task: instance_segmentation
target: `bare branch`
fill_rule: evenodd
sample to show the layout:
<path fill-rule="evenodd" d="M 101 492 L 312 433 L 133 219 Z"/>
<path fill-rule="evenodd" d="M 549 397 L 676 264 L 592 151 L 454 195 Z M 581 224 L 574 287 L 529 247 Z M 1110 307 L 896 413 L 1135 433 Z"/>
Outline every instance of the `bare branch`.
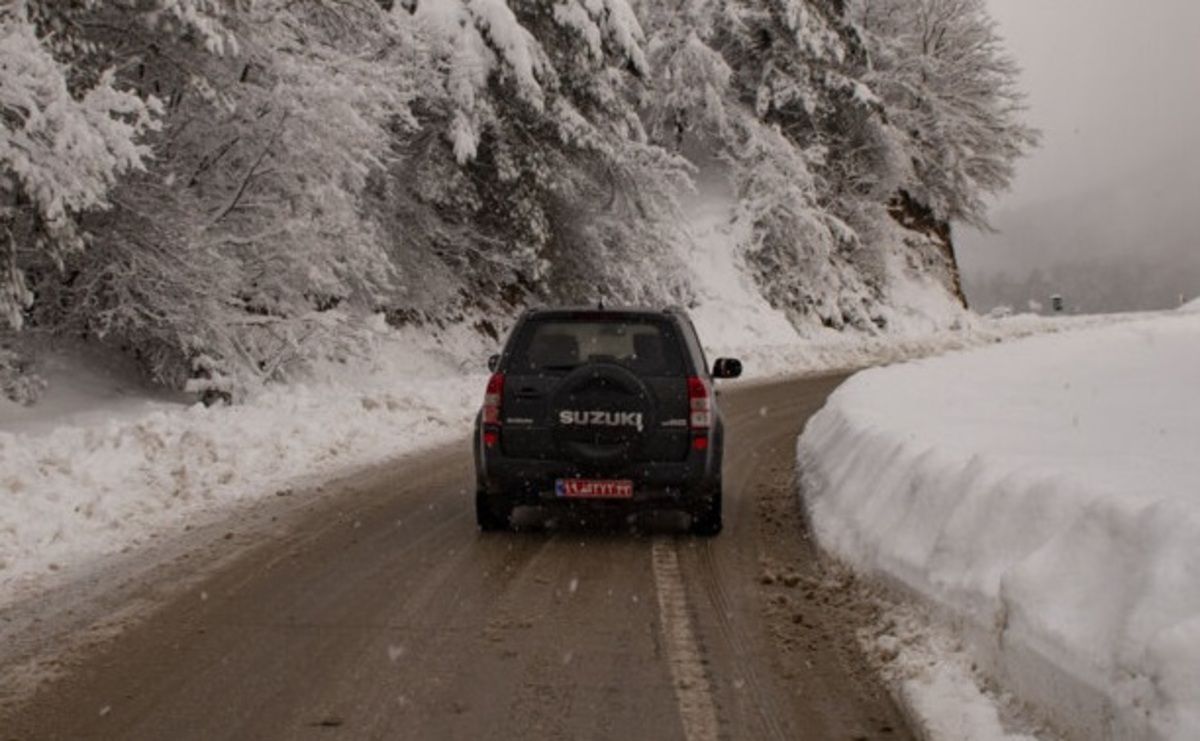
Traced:
<path fill-rule="evenodd" d="M 253 162 L 241 179 L 235 193 L 228 203 L 210 222 L 209 227 L 217 224 L 236 208 L 258 169 L 282 133 L 284 125 L 288 117 L 288 112 L 284 111 L 270 136 Z"/>

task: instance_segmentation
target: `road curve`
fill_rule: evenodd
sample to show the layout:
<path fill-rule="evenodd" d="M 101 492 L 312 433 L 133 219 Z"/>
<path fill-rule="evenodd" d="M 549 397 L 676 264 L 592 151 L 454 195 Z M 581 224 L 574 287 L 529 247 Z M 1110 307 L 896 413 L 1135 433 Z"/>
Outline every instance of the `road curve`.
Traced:
<path fill-rule="evenodd" d="M 865 612 L 820 569 L 792 493 L 795 437 L 841 376 L 729 387 L 722 395 L 727 424 L 725 533 L 709 540 L 683 535 L 684 517 L 549 519 L 540 512 L 519 513 L 519 532 L 479 534 L 474 523 L 469 442 L 465 440 L 342 482 L 256 531 L 251 522 L 236 523 L 239 554 L 207 569 L 194 566 L 157 590 L 162 604 L 108 636 L 59 659 L 65 669 L 27 696 L 0 708 L 0 740 L 167 739 L 680 739 L 912 739 L 885 691 L 858 654 L 853 634 Z"/>

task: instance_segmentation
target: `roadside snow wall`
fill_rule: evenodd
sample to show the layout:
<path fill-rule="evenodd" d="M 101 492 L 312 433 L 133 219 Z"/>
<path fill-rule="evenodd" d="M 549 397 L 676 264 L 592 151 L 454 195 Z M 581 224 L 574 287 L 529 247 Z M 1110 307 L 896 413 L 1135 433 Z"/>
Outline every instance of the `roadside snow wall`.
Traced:
<path fill-rule="evenodd" d="M 1190 314 L 1044 337 L 861 373 L 848 381 L 810 421 L 797 444 L 802 493 L 819 543 L 828 553 L 862 573 L 921 597 L 957 632 L 983 672 L 1071 740 L 1200 739 L 1200 457 L 1200 394 L 1195 386 L 1200 359 L 1200 315 Z"/>

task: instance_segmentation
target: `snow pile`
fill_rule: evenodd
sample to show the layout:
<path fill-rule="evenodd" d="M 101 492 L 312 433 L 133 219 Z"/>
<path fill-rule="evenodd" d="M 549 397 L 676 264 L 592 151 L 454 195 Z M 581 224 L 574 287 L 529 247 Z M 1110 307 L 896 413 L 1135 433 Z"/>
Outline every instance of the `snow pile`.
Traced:
<path fill-rule="evenodd" d="M 821 546 L 852 567 L 920 595 L 957 630 L 967 651 L 986 674 L 1071 737 L 1093 739 L 1200 739 L 1200 482 L 1200 394 L 1196 393 L 1196 368 L 1200 366 L 1200 314 L 1178 313 L 1110 327 L 1042 337 L 859 374 L 842 386 L 807 426 L 797 446 L 805 498 Z"/>
<path fill-rule="evenodd" d="M 916 737 L 928 741 L 1045 741 L 1049 737 L 1044 730 L 1022 715 L 1009 695 L 998 696 L 977 682 L 975 660 L 964 650 L 961 639 L 943 626 L 932 624 L 921 605 L 893 603 L 864 588 L 862 598 L 867 601 L 874 598 L 880 609 L 880 621 L 860 635 L 860 642 L 891 687 L 893 694 L 904 710 Z"/>
<path fill-rule="evenodd" d="M 29 409 L 0 401 L 0 605 L 19 591 L 37 590 L 48 574 L 85 564 L 97 556 L 127 550 L 220 516 L 241 501 L 273 495 L 464 435 L 476 410 L 485 376 L 481 343 L 467 335 L 424 340 L 412 332 L 397 332 L 370 368 L 334 367 L 310 384 L 277 388 L 243 405 L 229 407 L 140 399 L 132 395 L 136 385 L 120 378 L 98 383 L 99 372 L 88 374 L 50 362 L 44 370 L 53 382 L 43 404 Z M 470 373 L 456 358 L 479 357 Z M 125 394 L 105 393 L 118 383 Z M 438 344 L 457 342 L 452 350 Z"/>

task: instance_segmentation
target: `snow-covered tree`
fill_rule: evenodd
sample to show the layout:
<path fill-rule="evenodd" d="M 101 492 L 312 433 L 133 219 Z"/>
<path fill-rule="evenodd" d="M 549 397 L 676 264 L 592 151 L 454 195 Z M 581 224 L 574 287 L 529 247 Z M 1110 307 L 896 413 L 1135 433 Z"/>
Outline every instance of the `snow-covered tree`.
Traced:
<path fill-rule="evenodd" d="M 29 260 L 47 259 L 60 265 L 66 253 L 83 248 L 84 238 L 74 218 L 81 212 L 106 207 L 108 192 L 122 173 L 142 167 L 148 151 L 138 138 L 156 125 L 157 103 L 116 88 L 112 71 L 103 72 L 94 86 L 75 96 L 67 87 L 68 68 L 43 45 L 22 4 L 0 7 L 0 123 L 0 261 L 3 265 L 0 281 L 0 312 L 11 327 L 20 329 L 24 312 L 34 300 L 25 279 Z"/>
<path fill-rule="evenodd" d="M 889 299 L 886 246 L 898 244 L 912 253 L 904 260 L 942 275 L 951 291 L 958 289 L 949 226 L 951 221 L 981 218 L 984 196 L 1007 182 L 1013 161 L 1031 144 L 1031 132 L 1018 121 L 1019 102 L 1006 61 L 996 59 L 997 49 L 979 2 L 959 2 L 955 23 L 942 29 L 942 47 L 974 51 L 956 56 L 941 50 L 944 80 L 977 80 L 989 68 L 997 74 L 992 85 L 968 88 L 975 100 L 947 86 L 941 108 L 925 109 L 918 97 L 895 94 L 895 73 L 884 71 L 901 66 L 921 67 L 922 51 L 898 27 L 886 33 L 875 9 L 886 4 L 895 18 L 929 18 L 925 5 L 955 6 L 953 0 L 841 2 L 837 0 L 687 0 L 681 3 L 645 0 L 658 95 L 647 104 L 651 129 L 663 144 L 672 131 L 703 136 L 716 143 L 733 165 L 741 216 L 753 225 L 744 254 L 771 303 L 792 313 L 798 322 L 866 328 L 883 324 L 878 308 Z M 979 140 L 985 131 L 997 137 L 986 143 Z"/>
<path fill-rule="evenodd" d="M 366 213 L 369 184 L 388 167 L 394 135 L 415 125 L 407 106 L 420 71 L 408 34 L 371 0 L 293 4 L 262 0 L 225 18 L 230 42 L 222 55 L 211 54 L 205 46 L 174 39 L 160 26 L 144 26 L 103 42 L 110 55 L 127 60 L 128 82 L 165 100 L 162 132 L 152 139 L 157 153 L 150 176 L 126 179 L 115 193 L 114 218 L 91 217 L 96 246 L 69 263 L 68 281 L 46 280 L 41 292 L 55 298 L 37 314 L 45 323 L 69 327 L 134 349 L 159 377 L 176 385 L 210 386 L 225 393 L 268 379 L 283 377 L 315 356 L 348 353 L 354 335 L 329 308 L 366 315 L 387 303 L 396 279 L 378 223 Z M 120 25 L 121 9 L 99 10 L 98 28 Z"/>
<path fill-rule="evenodd" d="M 1018 67 L 1004 52 L 995 22 L 988 13 L 985 0 L 862 0 L 853 17 L 869 41 L 870 57 L 862 77 L 883 102 L 890 125 L 903 140 L 899 143 L 911 164 L 911 171 L 901 184 L 906 198 L 928 210 L 930 217 L 946 224 L 958 222 L 986 227 L 987 198 L 1007 188 L 1013 176 L 1015 162 L 1035 145 L 1039 134 L 1022 121 L 1024 98 L 1017 85 Z"/>
<path fill-rule="evenodd" d="M 77 224 L 79 215 L 109 207 L 108 194 L 122 175 L 143 168 L 150 151 L 143 138 L 158 126 L 162 103 L 152 95 L 140 96 L 118 81 L 116 71 L 77 22 L 88 13 L 107 7 L 122 7 L 132 22 L 168 28 L 173 35 L 194 34 L 215 52 L 224 48 L 227 38 L 221 26 L 222 4 L 217 0 L 157 0 L 145 4 L 129 0 L 62 3 L 51 0 L 17 0 L 0 6 L 0 119 L 0 185 L 0 312 L 9 326 L 18 329 L 25 323 L 23 313 L 34 301 L 27 273 L 45 263 L 61 267 L 65 257 L 84 248 L 86 237 Z"/>
<path fill-rule="evenodd" d="M 0 307 L 9 326 L 30 325 L 119 344 L 167 383 L 222 393 L 288 375 L 318 356 L 342 357 L 362 346 L 377 311 L 396 321 L 455 322 L 513 309 L 532 301 L 677 303 L 692 296 L 678 250 L 677 196 L 689 185 L 684 143 L 705 145 L 728 161 L 748 239 L 739 247 L 769 300 L 801 325 L 877 327 L 888 295 L 885 246 L 902 242 L 913 265 L 952 261 L 947 223 L 979 217 L 982 195 L 1005 182 L 1013 159 L 1032 139 L 1016 122 L 1010 87 L 975 90 L 980 98 L 964 103 L 963 80 L 1008 78 L 967 49 L 986 41 L 970 8 L 942 24 L 955 43 L 916 45 L 923 16 L 903 3 L 872 0 L 313 0 L 87 0 L 26 0 L 2 6 L 0 49 Z M 919 0 L 921 9 L 951 0 Z"/>
<path fill-rule="evenodd" d="M 533 296 L 557 300 L 631 300 L 683 295 L 669 248 L 676 185 L 684 173 L 685 162 L 648 145 L 636 103 L 647 72 L 641 25 L 625 0 L 549 3 L 472 0 L 467 2 L 417 3 L 414 17 L 429 39 L 434 59 L 445 71 L 443 95 L 422 99 L 424 127 L 446 133 L 441 141 L 417 136 L 407 152 L 412 167 L 411 200 L 433 214 L 441 234 L 433 249 L 471 276 L 470 292 L 484 300 L 518 304 Z M 450 161 L 441 146 L 453 152 Z"/>
<path fill-rule="evenodd" d="M 729 118 L 731 110 L 736 104 L 731 95 L 733 71 L 721 53 L 712 46 L 718 4 L 708 0 L 682 0 L 682 2 L 645 2 L 642 7 L 648 29 L 647 53 L 651 70 L 651 83 L 642 100 L 643 114 L 651 139 L 667 147 L 680 148 L 689 136 L 706 140 L 714 150 L 720 151 L 732 135 Z"/>
<path fill-rule="evenodd" d="M 854 61 L 862 54 L 859 39 L 844 21 L 839 4 L 800 0 L 735 0 L 705 6 L 712 28 L 700 38 L 723 59 L 730 70 L 721 147 L 732 164 L 740 217 L 751 223 L 748 242 L 742 246 L 746 260 L 771 304 L 789 313 L 797 325 L 856 326 L 865 329 L 878 325 L 874 310 L 884 292 L 873 240 L 864 237 L 886 213 L 882 204 L 887 200 L 887 157 L 881 148 L 880 106 L 868 87 L 854 76 Z"/>

